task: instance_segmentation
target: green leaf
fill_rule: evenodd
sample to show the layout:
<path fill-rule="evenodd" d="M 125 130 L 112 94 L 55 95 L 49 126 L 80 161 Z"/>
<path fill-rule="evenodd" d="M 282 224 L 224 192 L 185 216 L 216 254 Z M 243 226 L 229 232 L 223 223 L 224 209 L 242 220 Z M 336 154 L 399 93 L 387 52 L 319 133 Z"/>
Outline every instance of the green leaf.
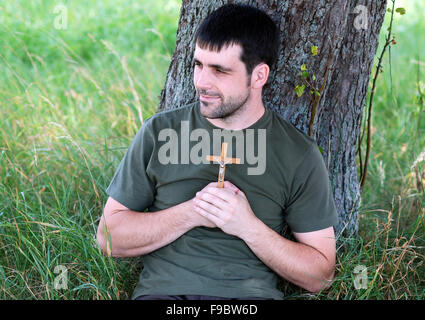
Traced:
<path fill-rule="evenodd" d="M 312 80 L 315 81 L 316 79 L 316 77 L 313 73 L 312 78 Z"/>
<path fill-rule="evenodd" d="M 316 91 L 314 92 L 316 96 L 320 97 L 321 95 L 319 91 Z"/>
<path fill-rule="evenodd" d="M 303 94 L 305 89 L 305 85 L 297 85 L 294 90 L 295 90 L 296 93 L 299 99 Z"/>
<path fill-rule="evenodd" d="M 310 74 L 306 71 L 302 72 L 301 76 L 303 79 L 307 79 L 309 75 Z"/>
<path fill-rule="evenodd" d="M 320 146 L 318 146 L 318 148 L 321 154 L 323 155 L 324 153 L 324 151 L 322 147 Z"/>
<path fill-rule="evenodd" d="M 406 9 L 402 7 L 398 8 L 395 10 L 395 11 L 399 13 L 400 15 L 404 15 L 406 13 Z"/>
<path fill-rule="evenodd" d="M 306 71 L 307 69 L 306 65 L 304 64 L 302 65 L 301 66 L 301 71 Z"/>
<path fill-rule="evenodd" d="M 318 47 L 316 46 L 312 46 L 311 49 L 312 55 L 314 56 L 318 54 Z"/>
<path fill-rule="evenodd" d="M 425 85 L 423 81 L 419 81 L 417 84 L 418 88 L 421 92 L 424 92 L 425 90 Z"/>

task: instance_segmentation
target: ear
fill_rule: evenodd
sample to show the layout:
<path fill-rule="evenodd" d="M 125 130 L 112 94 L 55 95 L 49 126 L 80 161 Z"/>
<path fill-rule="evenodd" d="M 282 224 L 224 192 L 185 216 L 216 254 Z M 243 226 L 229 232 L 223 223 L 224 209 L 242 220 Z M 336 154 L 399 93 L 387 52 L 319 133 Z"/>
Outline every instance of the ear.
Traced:
<path fill-rule="evenodd" d="M 269 66 L 265 63 L 260 63 L 253 69 L 251 77 L 251 88 L 256 89 L 260 89 L 266 84 L 270 70 Z"/>

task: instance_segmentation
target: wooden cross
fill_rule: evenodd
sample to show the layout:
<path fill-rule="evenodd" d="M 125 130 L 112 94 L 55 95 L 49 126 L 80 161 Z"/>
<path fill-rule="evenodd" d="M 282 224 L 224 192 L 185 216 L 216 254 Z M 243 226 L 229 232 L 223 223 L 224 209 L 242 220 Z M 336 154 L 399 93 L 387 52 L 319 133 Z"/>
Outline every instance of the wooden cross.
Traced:
<path fill-rule="evenodd" d="M 206 157 L 207 161 L 211 161 L 218 162 L 220 165 L 218 179 L 218 186 L 219 188 L 223 188 L 224 179 L 225 173 L 225 168 L 226 164 L 240 164 L 240 158 L 229 158 L 225 155 L 227 155 L 227 148 L 228 144 L 226 143 L 222 143 L 221 155 L 219 156 L 207 155 Z"/>

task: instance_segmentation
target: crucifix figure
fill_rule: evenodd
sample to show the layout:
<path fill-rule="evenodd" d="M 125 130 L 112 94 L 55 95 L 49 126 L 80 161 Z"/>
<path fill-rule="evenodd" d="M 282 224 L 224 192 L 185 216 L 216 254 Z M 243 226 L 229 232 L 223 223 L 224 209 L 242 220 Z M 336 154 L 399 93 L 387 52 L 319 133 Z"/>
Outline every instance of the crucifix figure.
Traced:
<path fill-rule="evenodd" d="M 218 186 L 219 188 L 223 188 L 224 179 L 225 173 L 225 168 L 226 164 L 240 164 L 240 158 L 228 158 L 227 155 L 227 148 L 228 144 L 226 143 L 222 143 L 221 155 L 219 156 L 207 155 L 206 157 L 207 161 L 211 161 L 218 162 L 220 166 L 219 169 L 218 182 Z"/>

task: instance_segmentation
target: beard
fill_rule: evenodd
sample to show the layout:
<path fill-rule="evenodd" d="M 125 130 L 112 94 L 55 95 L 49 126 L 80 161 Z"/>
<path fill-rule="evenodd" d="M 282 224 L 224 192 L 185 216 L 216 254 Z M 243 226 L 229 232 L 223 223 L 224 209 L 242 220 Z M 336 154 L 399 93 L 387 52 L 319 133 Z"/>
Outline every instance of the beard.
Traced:
<path fill-rule="evenodd" d="M 200 101 L 200 110 L 202 115 L 207 118 L 213 119 L 217 119 L 228 120 L 235 116 L 243 110 L 243 108 L 250 97 L 250 91 L 248 90 L 246 94 L 235 97 L 229 97 L 226 99 L 220 94 L 214 94 L 216 95 L 207 94 L 211 96 L 216 96 L 220 98 L 217 102 Z M 206 94 L 206 92 L 202 90 L 197 90 L 198 94 Z"/>

